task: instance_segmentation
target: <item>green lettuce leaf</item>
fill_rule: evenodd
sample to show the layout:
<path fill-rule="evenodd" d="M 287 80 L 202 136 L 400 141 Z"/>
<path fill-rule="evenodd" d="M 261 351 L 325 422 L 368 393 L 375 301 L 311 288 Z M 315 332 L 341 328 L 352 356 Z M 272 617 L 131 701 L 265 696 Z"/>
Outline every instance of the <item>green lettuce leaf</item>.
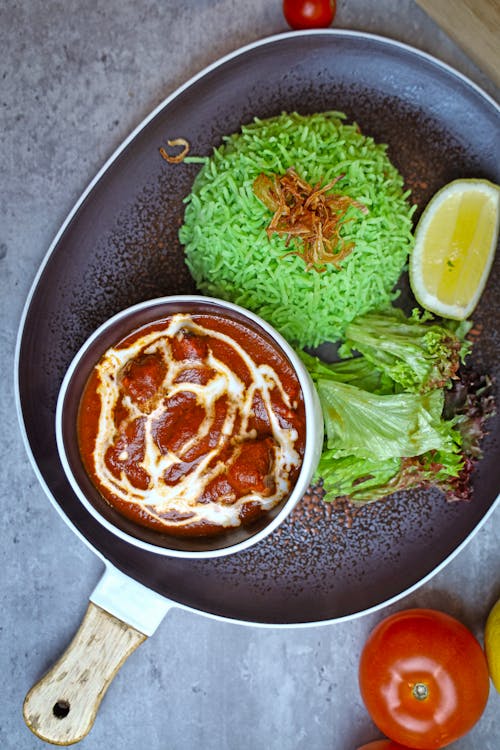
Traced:
<path fill-rule="evenodd" d="M 482 454 L 481 444 L 486 430 L 486 421 L 496 412 L 491 378 L 459 367 L 471 345 L 463 340 L 471 326 L 470 322 L 443 321 L 429 325 L 432 315 L 415 312 L 407 319 L 400 310 L 370 314 L 355 320 L 348 328 L 349 337 L 339 351 L 343 357 L 358 351 L 358 356 L 328 364 L 304 352 L 298 352 L 316 385 L 325 421 L 325 444 L 315 478 L 324 488 L 326 502 L 341 498 L 356 504 L 372 502 L 402 490 L 433 486 L 440 489 L 449 501 L 468 501 L 472 497 L 471 474 L 475 463 Z"/>
<path fill-rule="evenodd" d="M 388 312 L 370 313 L 357 318 L 347 326 L 345 342 L 339 349 L 339 354 L 343 357 L 350 357 L 353 351 L 359 352 L 377 368 L 382 371 L 405 390 L 413 392 L 422 392 L 448 386 L 451 379 L 455 377 L 460 363 L 470 351 L 470 344 L 462 339 L 471 325 L 458 327 L 444 324 L 430 323 L 432 316 L 427 313 L 420 313 L 415 309 L 409 318 L 398 308 L 392 308 Z"/>
<path fill-rule="evenodd" d="M 301 350 L 296 351 L 302 360 L 315 384 L 320 380 L 330 380 L 349 384 L 373 393 L 393 393 L 397 384 L 382 371 L 378 369 L 368 360 L 363 357 L 354 357 L 347 360 L 331 363 L 326 363 L 314 356 L 308 354 Z"/>
<path fill-rule="evenodd" d="M 444 400 L 443 390 L 437 389 L 426 394 L 403 393 L 395 394 L 373 394 L 351 385 L 320 378 L 316 383 L 324 417 L 327 445 L 335 457 L 351 455 L 361 458 L 382 460 L 398 457 L 411 457 L 433 450 L 451 449 L 454 440 L 450 434 L 451 427 L 441 419 Z"/>
<path fill-rule="evenodd" d="M 326 503 L 341 497 L 348 498 L 353 504 L 363 504 L 375 501 L 400 491 L 423 487 L 435 486 L 444 492 L 448 500 L 470 500 L 470 487 L 469 483 L 471 464 L 458 449 L 448 451 L 430 451 L 420 456 L 409 458 L 395 458 L 382 461 L 367 460 L 351 456 L 336 458 L 328 449 L 323 452 L 318 469 L 316 480 L 322 482 Z"/>

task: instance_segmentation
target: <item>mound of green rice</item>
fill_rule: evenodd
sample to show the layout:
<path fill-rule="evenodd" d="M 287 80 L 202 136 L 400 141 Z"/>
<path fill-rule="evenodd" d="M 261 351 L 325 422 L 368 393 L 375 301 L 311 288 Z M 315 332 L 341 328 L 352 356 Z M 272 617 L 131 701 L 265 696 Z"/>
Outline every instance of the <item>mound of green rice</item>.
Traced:
<path fill-rule="evenodd" d="M 186 262 L 200 291 L 241 305 L 256 312 L 273 325 L 290 341 L 299 346 L 315 347 L 324 341 L 337 341 L 352 318 L 371 310 L 384 308 L 394 297 L 393 289 L 405 265 L 412 243 L 412 208 L 407 201 L 402 178 L 387 156 L 386 147 L 361 134 L 356 124 L 345 124 L 343 113 L 327 112 L 308 116 L 292 113 L 254 122 L 242 128 L 241 132 L 228 136 L 210 158 L 201 159 L 203 165 L 186 200 L 184 221 L 179 237 L 185 248 Z M 350 221 L 343 226 L 341 233 L 344 239 L 355 243 L 355 249 L 341 263 L 339 269 L 329 263 L 324 273 L 305 269 L 305 261 L 296 255 L 284 255 L 292 248 L 285 245 L 285 238 L 275 234 L 269 239 L 266 233 L 272 214 L 253 193 L 252 182 L 261 173 L 282 175 L 291 166 L 310 184 L 325 184 L 341 173 L 346 176 L 335 185 L 334 192 L 348 195 L 369 209 L 366 215 L 353 208 L 348 209 Z"/>

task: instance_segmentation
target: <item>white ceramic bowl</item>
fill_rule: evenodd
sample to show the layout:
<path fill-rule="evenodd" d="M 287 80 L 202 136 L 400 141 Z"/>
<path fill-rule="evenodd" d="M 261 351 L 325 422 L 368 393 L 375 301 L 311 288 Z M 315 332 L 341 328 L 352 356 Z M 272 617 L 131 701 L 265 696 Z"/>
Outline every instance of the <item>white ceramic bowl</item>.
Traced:
<path fill-rule="evenodd" d="M 195 558 L 222 556 L 243 550 L 259 542 L 283 522 L 307 490 L 317 466 L 323 445 L 323 419 L 317 393 L 307 370 L 288 342 L 270 325 L 258 316 L 238 306 L 218 299 L 193 295 L 157 298 L 135 305 L 120 312 L 101 325 L 88 339 L 75 356 L 62 382 L 56 410 L 56 436 L 58 449 L 63 468 L 74 491 L 87 510 L 110 532 L 136 546 L 164 555 Z M 294 368 L 301 387 L 305 406 L 306 426 L 305 452 L 298 477 L 290 495 L 249 527 L 239 526 L 212 537 L 178 537 L 140 526 L 119 513 L 102 497 L 89 478 L 80 458 L 77 436 L 77 414 L 83 388 L 92 369 L 106 350 L 134 330 L 167 316 L 179 312 L 219 314 L 235 319 L 270 339 L 285 355 Z"/>

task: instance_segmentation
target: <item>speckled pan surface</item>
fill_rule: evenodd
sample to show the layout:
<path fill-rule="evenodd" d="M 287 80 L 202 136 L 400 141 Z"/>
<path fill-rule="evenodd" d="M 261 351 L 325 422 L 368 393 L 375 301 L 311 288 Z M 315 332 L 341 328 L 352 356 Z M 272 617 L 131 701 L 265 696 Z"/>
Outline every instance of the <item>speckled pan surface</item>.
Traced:
<path fill-rule="evenodd" d="M 101 527 L 75 497 L 59 464 L 54 433 L 54 416 L 58 390 L 66 368 L 82 343 L 99 324 L 119 310 L 145 299 L 195 291 L 176 235 L 183 216 L 183 203 L 198 169 L 197 165 L 168 165 L 158 153 L 168 138 L 186 137 L 194 154 L 208 155 L 221 139 L 255 116 L 266 117 L 294 109 L 303 113 L 332 109 L 343 110 L 364 132 L 389 145 L 389 153 L 421 208 L 441 185 L 459 177 L 484 177 L 499 183 L 499 113 L 494 103 L 460 76 L 425 55 L 388 40 L 352 32 L 332 31 L 281 35 L 242 50 L 210 67 L 169 98 L 119 150 L 76 208 L 55 241 L 38 276 L 19 333 L 17 380 L 20 411 L 29 449 L 45 488 L 71 523 L 97 551 L 124 572 L 178 603 L 210 614 L 258 623 L 287 624 L 327 621 L 353 615 L 386 602 L 414 586 L 448 558 L 471 535 L 496 501 L 500 482 L 498 455 L 500 419 L 491 420 L 485 455 L 474 475 L 474 500 L 469 504 L 447 504 L 439 494 L 429 491 L 405 493 L 367 507 L 354 515 L 325 504 L 318 495 L 308 494 L 280 528 L 251 550 L 216 560 L 193 561 L 163 557 L 133 547 Z M 483 329 L 474 354 L 474 363 L 482 370 L 499 376 L 499 255 L 474 319 Z"/>

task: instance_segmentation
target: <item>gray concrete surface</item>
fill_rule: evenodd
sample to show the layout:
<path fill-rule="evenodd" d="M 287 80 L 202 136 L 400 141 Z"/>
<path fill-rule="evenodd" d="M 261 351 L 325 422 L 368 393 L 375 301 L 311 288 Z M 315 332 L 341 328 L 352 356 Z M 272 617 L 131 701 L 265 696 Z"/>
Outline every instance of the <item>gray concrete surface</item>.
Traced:
<path fill-rule="evenodd" d="M 23 305 L 38 266 L 63 219 L 97 170 L 135 125 L 184 80 L 221 55 L 254 40 L 286 29 L 279 0 L 106 0 L 0 0 L 0 176 L 0 307 L 1 311 L 0 410 L 1 533 L 0 748 L 4 750 L 36 750 L 44 745 L 24 726 L 21 709 L 25 693 L 59 655 L 76 630 L 101 571 L 101 563 L 74 535 L 51 507 L 30 466 L 17 424 L 13 396 L 13 361 L 16 333 Z M 381 612 L 345 623 L 304 630 L 260 629 L 213 621 L 189 612 L 174 610 L 156 633 L 127 661 L 104 699 L 93 730 L 81 744 L 82 750 L 192 750 L 350 750 L 380 736 L 364 709 L 357 689 L 356 668 L 363 642 L 373 625 L 390 612 L 411 606 L 433 606 L 457 616 L 481 639 L 486 613 L 500 593 L 500 507 L 468 545 L 443 571 L 412 595 Z M 459 69 L 494 96 L 498 94 L 493 85 L 411 0 L 340 0 L 336 26 L 371 31 L 407 42 L 435 55 Z M 500 748 L 500 696 L 492 690 L 486 712 L 471 734 L 452 745 L 457 750 Z"/>

